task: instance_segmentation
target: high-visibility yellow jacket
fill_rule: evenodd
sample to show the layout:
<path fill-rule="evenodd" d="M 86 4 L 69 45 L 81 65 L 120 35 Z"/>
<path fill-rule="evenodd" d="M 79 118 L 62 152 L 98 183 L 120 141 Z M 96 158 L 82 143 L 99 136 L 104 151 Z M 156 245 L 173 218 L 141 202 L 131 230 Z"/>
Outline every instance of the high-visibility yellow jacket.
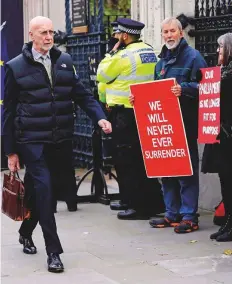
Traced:
<path fill-rule="evenodd" d="M 155 65 L 157 60 L 153 48 L 146 44 L 141 41 L 137 41 L 128 45 L 123 49 L 119 50 L 115 55 L 106 54 L 105 58 L 100 62 L 97 73 L 97 81 L 100 83 L 99 89 L 99 93 L 103 94 L 105 91 L 105 100 L 108 106 L 120 105 L 124 105 L 127 109 L 132 107 L 129 102 L 128 97 L 130 93 L 130 89 L 129 87 L 131 84 L 145 82 L 154 80 L 154 71 Z M 104 86 L 100 84 L 104 84 Z"/>
<path fill-rule="evenodd" d="M 99 99 L 102 103 L 106 103 L 106 88 L 107 84 L 105 83 L 103 83 L 99 82 L 98 85 L 98 91 Z"/>

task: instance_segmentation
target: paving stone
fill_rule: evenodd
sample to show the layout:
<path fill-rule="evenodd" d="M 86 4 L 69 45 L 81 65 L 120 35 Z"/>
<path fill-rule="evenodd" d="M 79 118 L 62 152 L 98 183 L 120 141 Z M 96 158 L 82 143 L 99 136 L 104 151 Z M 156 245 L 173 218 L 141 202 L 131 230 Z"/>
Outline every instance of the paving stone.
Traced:
<path fill-rule="evenodd" d="M 209 240 L 209 235 L 219 229 L 212 224 L 212 212 L 201 211 L 200 230 L 191 234 L 178 235 L 173 232 L 173 228 L 157 229 L 151 228 L 146 220 L 123 221 L 117 219 L 117 212 L 110 210 L 108 206 L 100 204 L 78 204 L 78 212 L 68 212 L 64 202 L 59 202 L 56 216 L 58 231 L 65 253 L 60 256 L 65 266 L 65 273 L 56 275 L 47 272 L 45 247 L 40 226 L 35 229 L 33 238 L 38 250 L 37 255 L 26 255 L 22 253 L 22 247 L 18 242 L 18 230 L 21 222 L 14 222 L 4 215 L 1 216 L 1 266 L 2 284 L 66 283 L 71 284 L 77 283 L 84 284 L 185 284 L 232 284 L 232 256 L 223 255 L 224 250 L 232 248 L 232 242 L 226 243 L 219 243 Z M 81 194 L 88 194 L 90 190 L 89 180 L 82 184 L 80 190 Z M 117 186 L 112 179 L 110 183 L 112 192 L 117 192 Z"/>

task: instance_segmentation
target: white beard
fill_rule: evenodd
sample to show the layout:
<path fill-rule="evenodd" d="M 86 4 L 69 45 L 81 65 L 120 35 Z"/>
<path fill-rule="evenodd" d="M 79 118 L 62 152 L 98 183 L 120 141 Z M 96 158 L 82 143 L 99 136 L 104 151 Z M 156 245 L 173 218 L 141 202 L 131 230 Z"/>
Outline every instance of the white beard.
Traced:
<path fill-rule="evenodd" d="M 48 47 L 48 45 L 44 45 L 43 48 L 44 50 L 49 51 L 50 51 L 53 46 L 53 44 L 49 45 Z"/>
<path fill-rule="evenodd" d="M 174 49 L 177 47 L 180 42 L 181 39 L 178 40 L 173 43 L 175 44 L 170 45 L 167 41 L 165 44 L 166 46 L 169 50 Z"/>

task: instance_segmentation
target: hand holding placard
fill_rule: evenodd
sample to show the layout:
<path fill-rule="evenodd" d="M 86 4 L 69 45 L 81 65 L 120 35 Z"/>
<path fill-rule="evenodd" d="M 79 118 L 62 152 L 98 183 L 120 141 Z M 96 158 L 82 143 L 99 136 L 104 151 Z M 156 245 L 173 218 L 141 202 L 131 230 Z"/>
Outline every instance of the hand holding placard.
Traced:
<path fill-rule="evenodd" d="M 134 97 L 134 109 L 143 155 L 146 171 L 148 177 L 182 176 L 192 175 L 192 171 L 187 142 L 180 109 L 179 101 L 177 97 L 173 95 L 171 88 L 175 83 L 175 79 L 167 79 L 153 82 L 131 85 L 130 87 Z"/>

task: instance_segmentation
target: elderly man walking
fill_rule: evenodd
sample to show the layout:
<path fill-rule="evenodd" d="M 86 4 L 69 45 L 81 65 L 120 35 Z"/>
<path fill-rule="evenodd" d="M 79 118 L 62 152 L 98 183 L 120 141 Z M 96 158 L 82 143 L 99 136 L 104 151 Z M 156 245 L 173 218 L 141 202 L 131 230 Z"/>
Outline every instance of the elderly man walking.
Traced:
<path fill-rule="evenodd" d="M 6 64 L 5 88 L 3 123 L 3 135 L 5 152 L 8 158 L 8 167 L 13 173 L 19 169 L 19 157 L 23 162 L 33 183 L 33 206 L 30 220 L 24 220 L 19 230 L 20 237 L 19 241 L 23 246 L 23 252 L 29 254 L 35 254 L 37 250 L 32 239 L 32 234 L 38 222 L 42 229 L 46 247 L 48 267 L 49 272 L 62 272 L 64 268 L 59 256 L 63 251 L 58 235 L 52 205 L 52 187 L 54 175 L 54 156 L 59 164 L 60 157 L 66 156 L 61 166 L 65 169 L 72 169 L 72 143 L 74 123 L 73 103 L 77 104 L 107 133 L 111 132 L 111 124 L 107 121 L 99 104 L 90 93 L 86 90 L 76 74 L 71 57 L 67 54 L 60 51 L 54 46 L 53 37 L 54 33 L 52 21 L 48 18 L 39 16 L 31 20 L 29 29 L 31 41 L 24 46 L 21 54 Z M 74 171 L 69 171 L 74 173 L 69 184 L 75 184 Z M 67 192 L 73 189 L 66 187 Z"/>

